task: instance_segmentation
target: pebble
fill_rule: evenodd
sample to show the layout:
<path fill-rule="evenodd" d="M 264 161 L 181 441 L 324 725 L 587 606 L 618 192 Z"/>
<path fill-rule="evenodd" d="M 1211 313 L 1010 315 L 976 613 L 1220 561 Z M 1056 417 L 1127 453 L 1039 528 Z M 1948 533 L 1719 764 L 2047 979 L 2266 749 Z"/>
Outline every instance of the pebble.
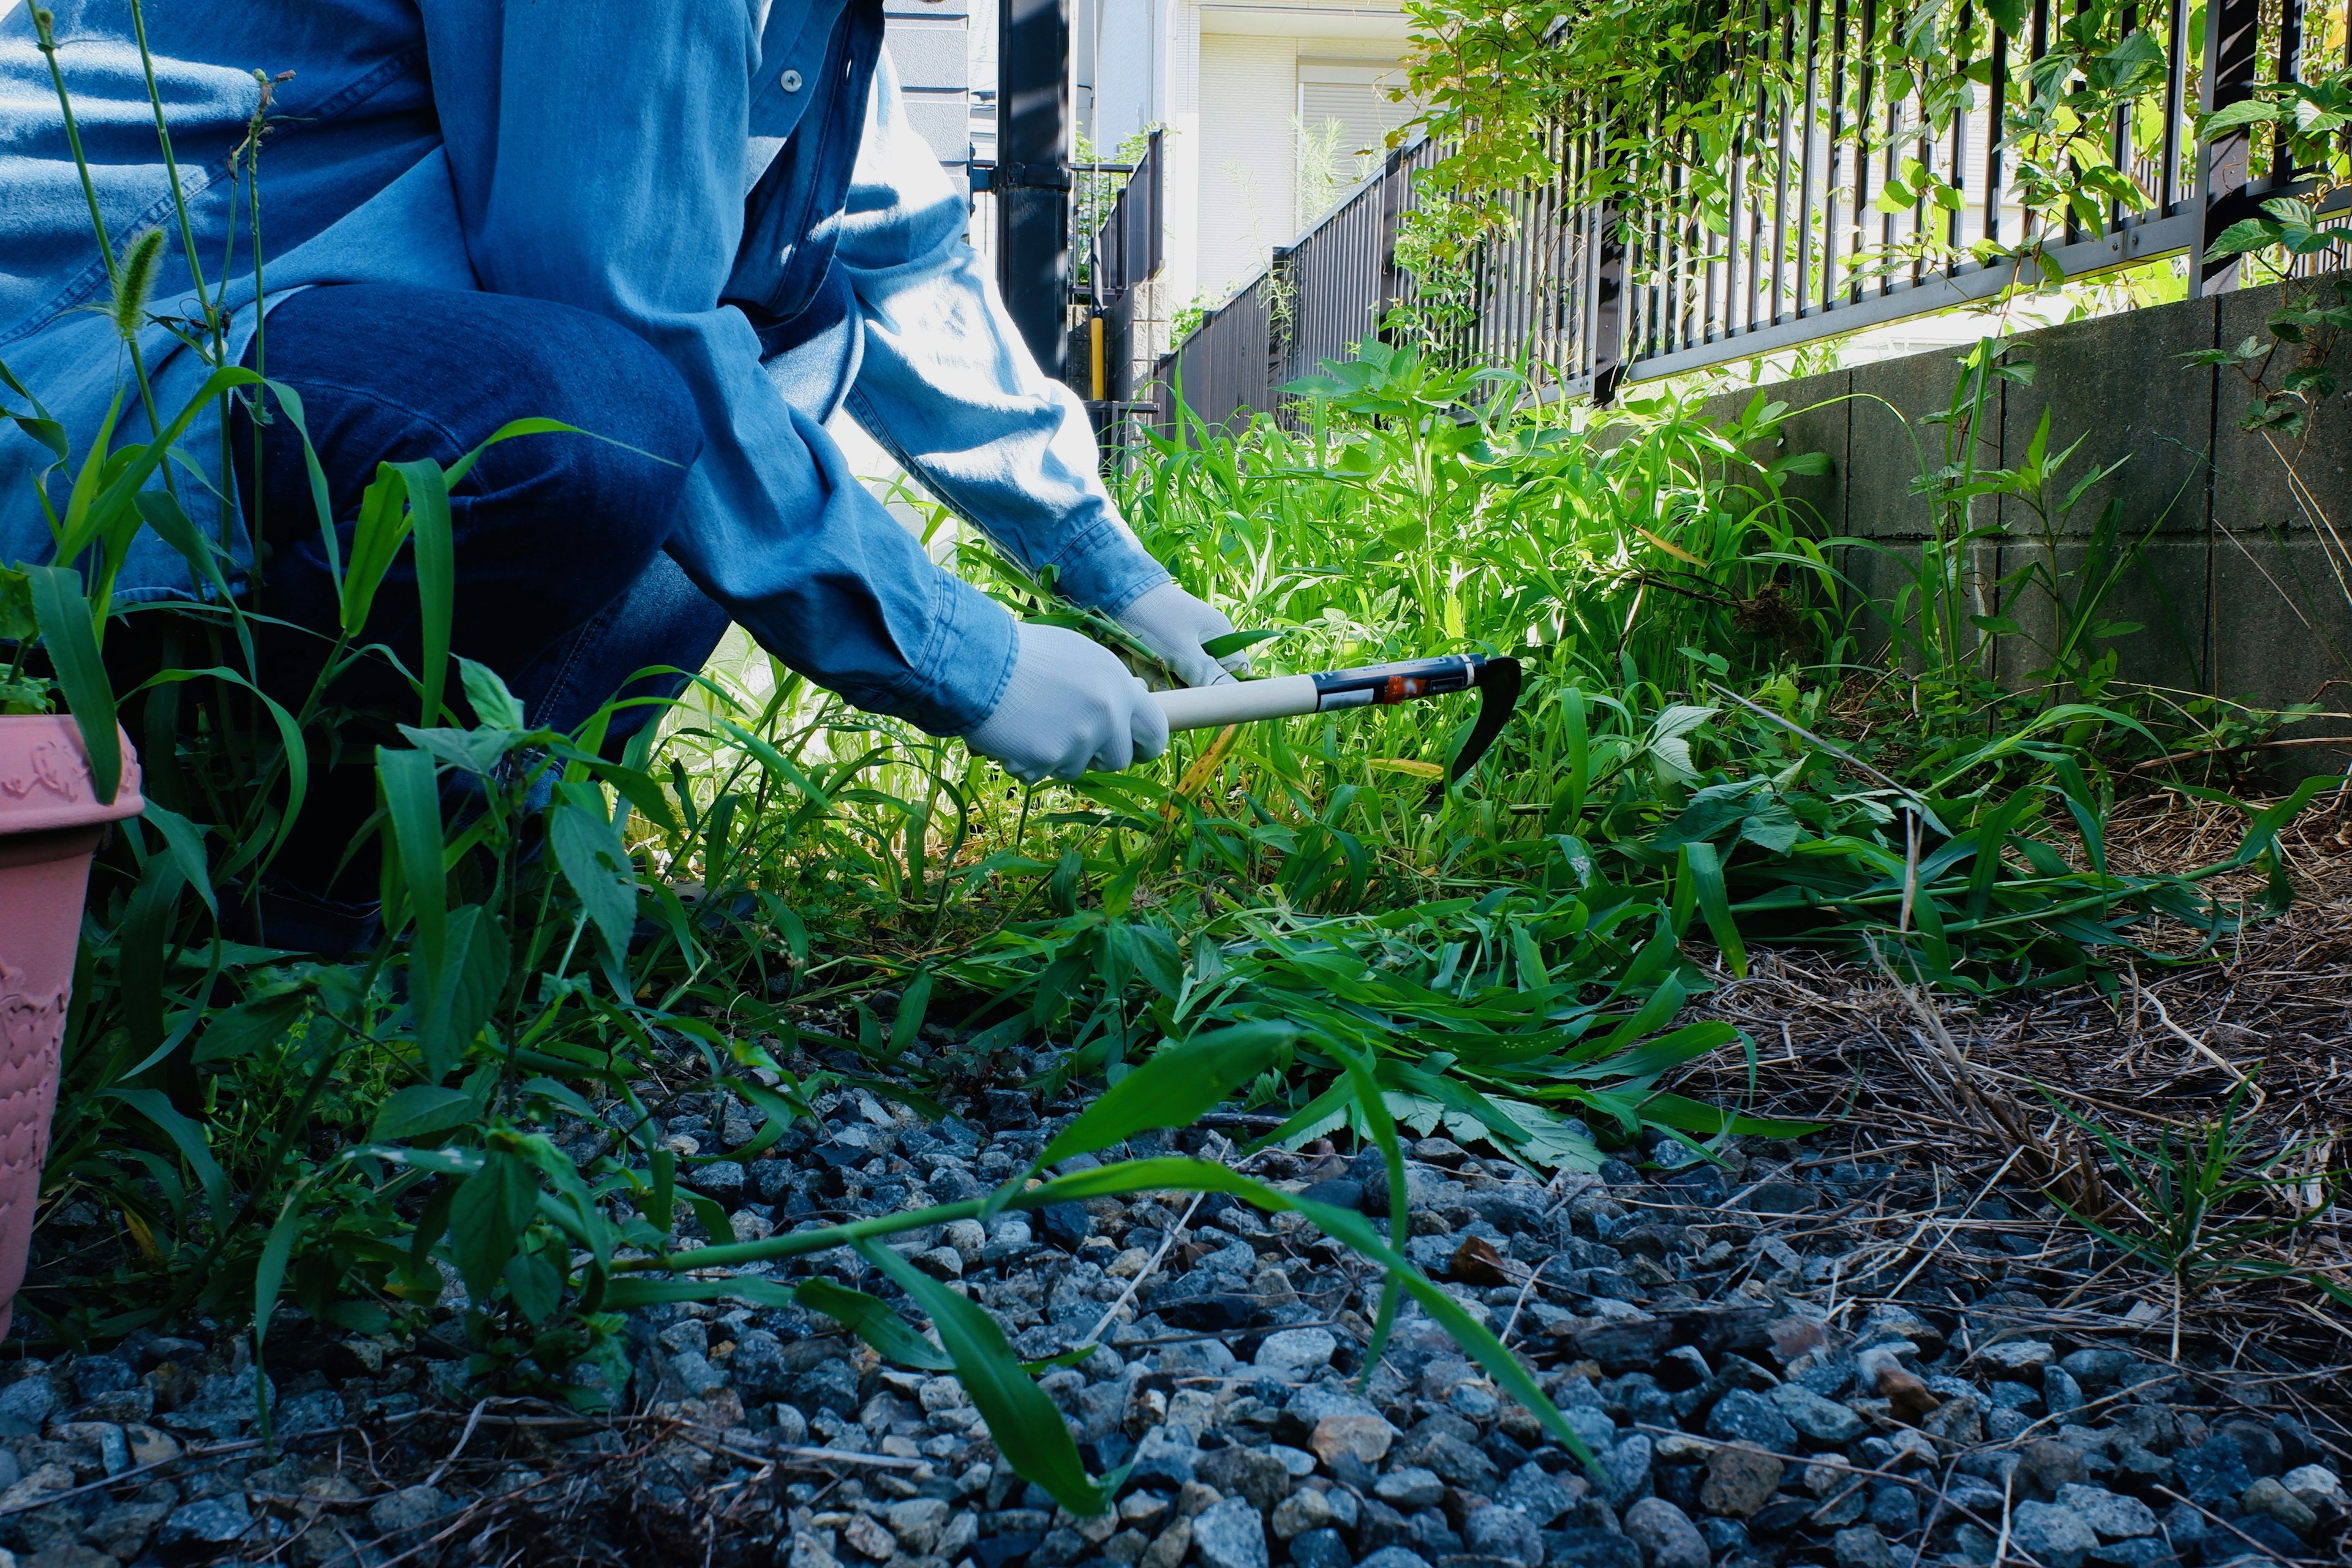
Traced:
<path fill-rule="evenodd" d="M 1279 1377 L 1301 1377 L 1329 1363 L 1338 1348 L 1338 1342 L 1328 1331 L 1321 1329 L 1296 1329 L 1278 1331 L 1265 1336 L 1253 1359 L 1255 1367 Z"/>
<path fill-rule="evenodd" d="M 1732 1445 L 1717 1449 L 1705 1465 L 1705 1478 L 1699 1491 L 1699 1505 L 1710 1514 L 1746 1518 L 1764 1507 L 1780 1483 L 1786 1466 L 1778 1457 L 1744 1445 Z"/>
<path fill-rule="evenodd" d="M 1338 1516 L 1329 1504 L 1324 1492 L 1311 1489 L 1302 1489 L 1292 1493 L 1275 1508 L 1269 1521 L 1269 1528 L 1277 1539 L 1286 1542 L 1306 1531 L 1333 1527 Z"/>
<path fill-rule="evenodd" d="M 1265 1524 L 1258 1508 L 1243 1497 L 1228 1497 L 1208 1508 L 1191 1521 L 1192 1547 L 1203 1568 L 1267 1568 L 1269 1560 Z"/>
<path fill-rule="evenodd" d="M 1542 1568 L 1545 1559 L 1545 1547 L 1539 1527 L 1519 1510 L 1501 1505 L 1491 1505 L 1471 1510 L 1461 1526 L 1465 1545 L 1470 1553 L 1514 1564 L 1518 1568 Z"/>
<path fill-rule="evenodd" d="M 1832 1553 L 1839 1568 L 1895 1568 L 1894 1557 L 1885 1540 L 1877 1529 L 1869 1524 L 1837 1531 L 1832 1540 Z"/>
<path fill-rule="evenodd" d="M 1706 1435 L 1732 1442 L 1743 1442 L 1777 1452 L 1788 1452 L 1798 1447 L 1797 1430 L 1769 1399 L 1750 1390 L 1736 1389 L 1718 1399 L 1706 1419 Z"/>
<path fill-rule="evenodd" d="M 1974 1359 L 1998 1376 L 2007 1379 L 2039 1378 L 2043 1369 L 2053 1363 L 2053 1347 L 2046 1342 L 2029 1339 L 2004 1339 L 1979 1346 Z"/>
<path fill-rule="evenodd" d="M 1622 1516 L 1623 1534 L 1640 1547 L 1644 1568 L 1708 1568 L 1710 1558 L 1706 1542 L 1681 1508 L 1663 1498 L 1652 1497 L 1634 1503 Z"/>
<path fill-rule="evenodd" d="M 1813 1448 L 1840 1448 L 1858 1438 L 1866 1428 L 1862 1417 L 1846 1405 L 1829 1400 L 1797 1384 L 1784 1384 L 1769 1391 L 1770 1403 L 1805 1441 Z"/>
<path fill-rule="evenodd" d="M 1378 1465 L 1385 1457 L 1400 1434 L 1387 1419 L 1376 1415 L 1328 1415 L 1315 1424 L 1308 1446 L 1326 1465 L 1334 1464 L 1341 1454 L 1347 1454 L 1368 1465 Z"/>
<path fill-rule="evenodd" d="M 2089 1523 L 2071 1509 L 2050 1503 L 2029 1501 L 2016 1505 L 2011 1521 L 2011 1535 L 2017 1545 L 2040 1562 L 2046 1568 L 2080 1568 L 2088 1553 L 2099 1545 L 2099 1538 Z"/>
<path fill-rule="evenodd" d="M 2104 1540 L 2111 1541 L 2154 1534 L 2158 1525 L 2153 1511 L 2141 1500 L 2083 1484 L 2068 1483 L 2058 1488 L 2056 1506 L 2072 1511 Z"/>
<path fill-rule="evenodd" d="M 1444 1496 L 1444 1482 L 1432 1470 L 1413 1468 L 1391 1470 L 1381 1478 L 1374 1491 L 1379 1500 L 1399 1510 L 1409 1510 L 1435 1506 Z"/>
<path fill-rule="evenodd" d="M 2308 1537 L 2316 1529 L 2318 1521 L 2316 1512 L 2277 1479 L 2263 1476 L 2256 1479 L 2247 1488 L 2241 1500 L 2250 1512 L 2264 1515 L 2287 1528 L 2299 1537 Z"/>

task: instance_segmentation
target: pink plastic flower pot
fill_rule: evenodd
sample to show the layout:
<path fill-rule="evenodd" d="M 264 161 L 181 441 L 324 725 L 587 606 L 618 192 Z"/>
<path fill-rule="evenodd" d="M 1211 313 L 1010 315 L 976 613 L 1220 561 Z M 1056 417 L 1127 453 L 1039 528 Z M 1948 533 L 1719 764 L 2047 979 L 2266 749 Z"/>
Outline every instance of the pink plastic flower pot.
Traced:
<path fill-rule="evenodd" d="M 111 805 L 97 801 L 83 741 L 73 719 L 63 716 L 0 716 L 0 1335 L 5 1331 L 26 1269 L 58 1080 L 59 1056 L 91 858 L 107 825 L 143 810 L 138 766 L 126 737 L 121 784 Z"/>

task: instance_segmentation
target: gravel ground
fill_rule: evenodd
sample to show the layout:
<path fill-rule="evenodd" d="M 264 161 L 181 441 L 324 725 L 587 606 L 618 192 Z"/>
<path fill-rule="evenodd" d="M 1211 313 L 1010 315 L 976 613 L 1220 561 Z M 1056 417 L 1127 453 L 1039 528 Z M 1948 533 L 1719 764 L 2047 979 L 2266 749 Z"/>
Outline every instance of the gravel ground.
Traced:
<path fill-rule="evenodd" d="M 908 1235 L 902 1249 L 997 1312 L 1024 1355 L 1047 1356 L 1102 1336 L 1090 1360 L 1044 1379 L 1097 1473 L 1130 1463 L 1114 1515 L 1073 1519 L 1004 1467 L 955 1380 L 889 1368 L 825 1319 L 793 1310 L 661 1306 L 628 1317 L 629 1381 L 611 1418 L 472 1391 L 454 1316 L 405 1341 L 339 1339 L 285 1315 L 270 1339 L 276 1453 L 255 1437 L 256 1379 L 240 1342 L 139 1337 L 103 1355 L 9 1363 L 0 1392 L 0 1545 L 34 1568 L 234 1562 L 483 1567 L 529 1562 L 782 1564 L 783 1568 L 2137 1568 L 2341 1558 L 2347 1436 L 2334 1375 L 2199 1331 L 2172 1363 L 2168 1322 L 2083 1310 L 2074 1299 L 2115 1259 L 2027 1198 L 1952 1184 L 1910 1152 L 1749 1142 L 1716 1169 L 1670 1144 L 1548 1184 L 1434 1138 L 1411 1149 L 1412 1256 L 1523 1354 L 1604 1469 L 1597 1480 L 1411 1308 L 1366 1386 L 1356 1387 L 1379 1280 L 1317 1233 L 1219 1197 L 1110 1200 Z M 824 1136 L 694 1174 L 743 1237 L 971 1196 L 1024 1166 L 1058 1124 L 1018 1093 L 985 1094 L 969 1121 L 930 1126 L 860 1091 L 826 1099 Z M 1275 1184 L 1385 1214 L 1385 1169 L 1322 1146 L 1248 1163 Z M 751 1136 L 686 1102 L 666 1130 L 703 1148 Z M 888 1290 L 845 1250 L 774 1267 Z M 1129 1151 L 1232 1156 L 1226 1133 L 1203 1127 Z M 1918 1215 L 1906 1239 L 1886 1240 L 1888 1215 Z"/>

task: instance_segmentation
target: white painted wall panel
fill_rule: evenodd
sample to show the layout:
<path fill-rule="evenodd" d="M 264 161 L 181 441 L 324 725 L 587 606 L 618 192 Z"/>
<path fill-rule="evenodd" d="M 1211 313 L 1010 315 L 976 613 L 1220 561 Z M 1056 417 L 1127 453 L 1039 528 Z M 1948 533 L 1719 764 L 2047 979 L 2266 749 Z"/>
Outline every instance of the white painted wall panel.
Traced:
<path fill-rule="evenodd" d="M 1296 144 L 1291 127 L 1297 100 L 1296 44 L 1292 38 L 1204 34 L 1201 37 L 1200 110 L 1199 282 L 1213 299 L 1262 268 L 1273 246 L 1288 240 L 1293 230 Z"/>

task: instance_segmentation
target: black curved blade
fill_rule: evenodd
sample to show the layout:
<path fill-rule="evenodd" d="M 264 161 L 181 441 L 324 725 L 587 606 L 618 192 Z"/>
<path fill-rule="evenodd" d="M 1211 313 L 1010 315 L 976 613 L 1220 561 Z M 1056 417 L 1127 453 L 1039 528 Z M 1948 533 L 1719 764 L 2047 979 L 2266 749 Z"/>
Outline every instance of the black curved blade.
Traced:
<path fill-rule="evenodd" d="M 1472 730 L 1454 761 L 1445 784 L 1432 785 L 1432 804 L 1443 797 L 1445 789 L 1466 775 L 1491 747 L 1514 712 L 1523 684 L 1523 668 L 1516 658 L 1500 657 L 1486 659 L 1477 678 L 1481 704 Z"/>

